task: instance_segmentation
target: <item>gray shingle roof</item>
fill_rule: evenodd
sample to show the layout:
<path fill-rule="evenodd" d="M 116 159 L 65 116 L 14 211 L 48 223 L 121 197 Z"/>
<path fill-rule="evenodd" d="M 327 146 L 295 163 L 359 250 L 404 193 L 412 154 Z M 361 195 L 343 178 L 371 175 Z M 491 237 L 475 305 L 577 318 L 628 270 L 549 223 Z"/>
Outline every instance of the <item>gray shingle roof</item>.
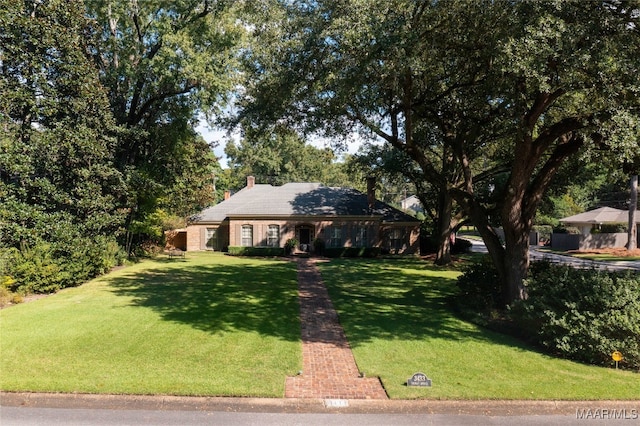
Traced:
<path fill-rule="evenodd" d="M 372 215 L 381 216 L 384 222 L 419 222 L 418 220 L 380 201 L 376 201 L 373 211 L 369 212 L 367 195 L 353 189 L 337 187 L 327 187 L 317 183 L 289 183 L 281 186 L 273 186 L 266 184 L 257 184 L 250 188 L 245 188 L 221 203 L 208 208 L 191 218 L 191 222 L 220 222 L 229 217 L 240 216 L 250 216 L 255 218 L 281 216 L 285 217 L 296 216 L 364 216 Z"/>

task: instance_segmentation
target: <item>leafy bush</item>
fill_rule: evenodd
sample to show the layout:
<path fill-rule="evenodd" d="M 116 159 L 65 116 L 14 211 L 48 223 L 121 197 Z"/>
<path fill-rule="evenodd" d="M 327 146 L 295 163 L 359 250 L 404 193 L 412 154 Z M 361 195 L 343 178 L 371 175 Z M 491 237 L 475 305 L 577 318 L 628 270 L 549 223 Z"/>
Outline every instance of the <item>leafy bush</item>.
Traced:
<path fill-rule="evenodd" d="M 465 253 L 469 252 L 472 246 L 472 243 L 468 240 L 460 238 L 456 238 L 454 243 L 451 247 L 451 253 L 454 254 L 458 254 Z"/>
<path fill-rule="evenodd" d="M 51 243 L 39 242 L 31 246 L 22 243 L 20 250 L 10 249 L 3 252 L 3 281 L 5 288 L 12 292 L 21 294 L 40 293 L 51 293 L 67 287 L 72 287 L 106 272 L 124 261 L 125 256 L 113 238 L 102 236 L 92 238 L 76 238 L 72 241 L 64 243 L 60 241 L 55 244 Z"/>
<path fill-rule="evenodd" d="M 40 243 L 30 248 L 24 243 L 19 251 L 14 251 L 7 268 L 7 277 L 12 281 L 8 289 L 15 293 L 50 293 L 55 292 L 67 286 L 71 277 L 69 273 L 62 268 L 60 262 L 53 258 L 53 251 L 50 244 L 45 243 Z"/>
<path fill-rule="evenodd" d="M 324 240 L 319 238 L 317 238 L 313 240 L 313 242 L 314 252 L 319 255 L 324 255 L 326 247 L 326 244 Z"/>
<path fill-rule="evenodd" d="M 294 238 L 289 238 L 285 243 L 284 250 L 286 255 L 290 255 L 298 244 L 298 240 Z"/>
<path fill-rule="evenodd" d="M 459 291 L 454 302 L 458 310 L 466 316 L 470 315 L 475 316 L 479 315 L 483 316 L 492 311 L 503 307 L 500 282 L 498 277 L 498 273 L 492 262 L 490 256 L 482 256 L 482 261 L 478 263 L 474 263 L 465 269 L 462 275 L 458 277 L 457 284 Z"/>
<path fill-rule="evenodd" d="M 232 246 L 228 246 L 228 254 L 234 256 L 282 256 L 284 253 L 284 249 L 279 247 L 250 247 Z"/>
<path fill-rule="evenodd" d="M 611 353 L 616 350 L 622 352 L 624 358 L 620 365 L 627 368 L 640 369 L 640 277 L 632 272 L 620 273 L 591 270 L 578 270 L 567 266 L 550 264 L 546 262 L 537 262 L 532 265 L 527 283 L 528 299 L 514 304 L 511 316 L 544 347 L 554 354 L 586 363 L 600 365 L 612 365 Z"/>
<path fill-rule="evenodd" d="M 381 251 L 379 247 L 341 247 L 337 248 L 324 248 L 324 255 L 331 258 L 358 258 L 371 258 L 379 256 Z"/>

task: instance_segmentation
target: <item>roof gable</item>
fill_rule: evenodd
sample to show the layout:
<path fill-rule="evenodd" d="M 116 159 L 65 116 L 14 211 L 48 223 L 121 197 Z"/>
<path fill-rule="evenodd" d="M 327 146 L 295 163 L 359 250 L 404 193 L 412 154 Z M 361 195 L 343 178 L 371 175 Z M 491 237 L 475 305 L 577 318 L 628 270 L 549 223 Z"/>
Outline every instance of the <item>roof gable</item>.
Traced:
<path fill-rule="evenodd" d="M 628 210 L 623 210 L 607 207 L 602 207 L 597 209 L 585 212 L 572 216 L 560 219 L 560 222 L 571 224 L 591 224 L 614 223 L 628 223 L 629 218 L 629 214 Z M 640 216 L 639 215 L 636 220 L 640 224 Z"/>

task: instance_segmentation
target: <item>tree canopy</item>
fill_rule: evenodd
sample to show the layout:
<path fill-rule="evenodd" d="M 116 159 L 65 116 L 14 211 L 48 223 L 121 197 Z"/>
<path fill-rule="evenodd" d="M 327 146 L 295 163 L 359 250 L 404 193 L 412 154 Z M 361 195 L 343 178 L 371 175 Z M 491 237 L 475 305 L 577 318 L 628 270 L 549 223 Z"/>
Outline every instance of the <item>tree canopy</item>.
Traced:
<path fill-rule="evenodd" d="M 311 131 L 320 130 L 329 135 L 350 133 L 354 127 L 381 139 L 413 160 L 425 181 L 439 189 L 442 200 L 439 219 L 449 221 L 453 201 L 460 205 L 482 234 L 501 277 L 505 303 L 525 296 L 523 282 L 528 266 L 528 236 L 538 207 L 558 168 L 574 154 L 607 145 L 609 154 L 621 159 L 638 149 L 638 141 L 628 129 L 638 125 L 638 5 L 633 2 L 420 2 L 399 0 L 384 2 L 364 1 L 348 2 L 324 1 L 302 2 L 276 2 L 283 18 L 272 24 L 265 20 L 255 24 L 254 37 L 274 41 L 273 47 L 247 51 L 245 58 L 250 75 L 240 114 L 258 120 L 283 120 Z M 505 229 L 504 247 L 492 227 L 495 216 Z"/>

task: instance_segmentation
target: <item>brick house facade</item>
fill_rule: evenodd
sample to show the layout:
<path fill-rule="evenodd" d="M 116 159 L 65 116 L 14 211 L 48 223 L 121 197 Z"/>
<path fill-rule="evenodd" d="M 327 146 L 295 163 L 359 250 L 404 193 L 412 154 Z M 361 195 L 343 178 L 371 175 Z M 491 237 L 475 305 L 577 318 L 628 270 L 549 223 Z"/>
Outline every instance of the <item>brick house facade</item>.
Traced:
<path fill-rule="evenodd" d="M 253 177 L 248 177 L 246 187 L 218 204 L 208 208 L 191 218 L 186 229 L 186 246 L 182 248 L 188 251 L 212 250 L 223 251 L 231 246 L 284 247 L 287 240 L 294 238 L 299 242 L 298 250 L 312 251 L 314 239 L 322 239 L 327 247 L 377 247 L 399 254 L 411 254 L 419 252 L 419 235 L 420 221 L 390 206 L 375 199 L 374 186 L 372 180 L 368 184 L 369 189 L 367 194 L 348 188 L 326 187 L 317 183 L 291 183 L 280 186 L 256 184 Z"/>

